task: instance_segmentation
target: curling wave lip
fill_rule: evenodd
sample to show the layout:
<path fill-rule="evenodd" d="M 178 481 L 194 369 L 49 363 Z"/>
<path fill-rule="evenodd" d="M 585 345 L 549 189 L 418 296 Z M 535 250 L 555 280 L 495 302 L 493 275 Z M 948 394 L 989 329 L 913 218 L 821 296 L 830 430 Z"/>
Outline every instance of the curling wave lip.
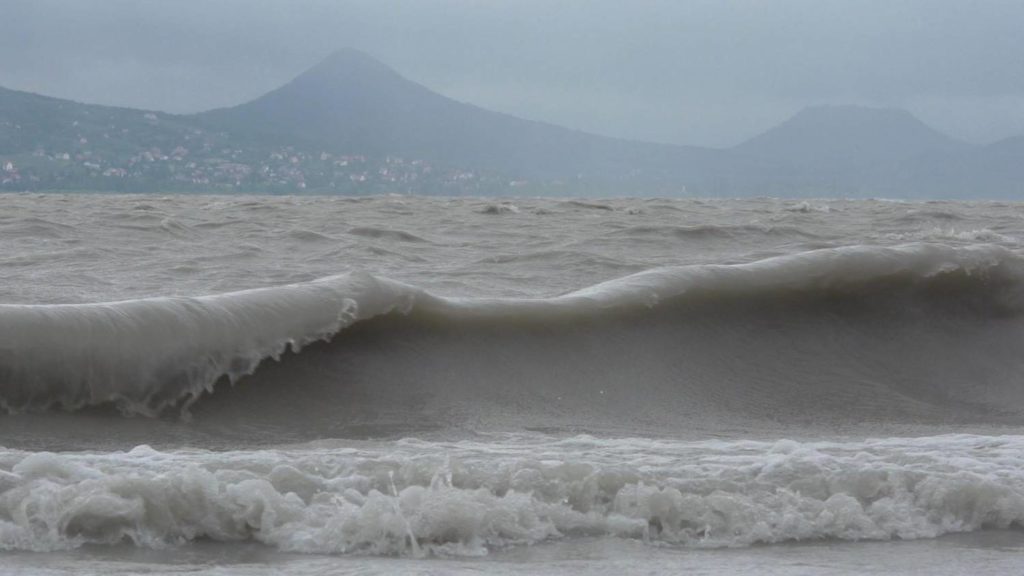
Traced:
<path fill-rule="evenodd" d="M 306 283 L 192 298 L 156 298 L 100 304 L 0 306 L 0 402 L 10 412 L 46 410 L 49 406 L 72 410 L 85 406 L 115 404 L 125 413 L 154 415 L 171 406 L 191 404 L 223 377 L 233 382 L 256 371 L 261 361 L 332 337 L 352 324 L 394 312 L 452 320 L 490 321 L 492 330 L 505 324 L 559 325 L 568 321 L 635 315 L 660 305 L 667 308 L 726 299 L 776 298 L 794 294 L 815 295 L 834 294 L 841 299 L 865 290 L 877 290 L 880 297 L 903 290 L 929 291 L 945 281 L 954 283 L 992 313 L 1017 314 L 1024 291 L 1024 260 L 1005 249 L 993 246 L 954 248 L 931 244 L 914 244 L 889 248 L 864 246 L 817 250 L 737 265 L 702 265 L 657 268 L 552 298 L 444 298 L 400 282 L 359 273 L 330 277 Z"/>

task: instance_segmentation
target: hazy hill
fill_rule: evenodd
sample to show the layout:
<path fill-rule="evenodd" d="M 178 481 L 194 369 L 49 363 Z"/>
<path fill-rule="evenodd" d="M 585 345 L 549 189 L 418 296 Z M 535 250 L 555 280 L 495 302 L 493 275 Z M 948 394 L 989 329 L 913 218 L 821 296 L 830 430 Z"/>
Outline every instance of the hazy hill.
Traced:
<path fill-rule="evenodd" d="M 841 166 L 851 163 L 866 163 L 907 160 L 927 154 L 944 153 L 965 150 L 968 146 L 931 128 L 906 111 L 898 109 L 854 106 L 818 106 L 805 108 L 781 124 L 739 145 L 735 149 L 743 153 L 762 156 L 802 165 L 820 165 Z"/>
<path fill-rule="evenodd" d="M 913 170 L 906 173 L 900 185 L 922 191 L 919 195 L 932 197 L 981 198 L 1024 200 L 1024 135 L 1009 138 L 984 146 L 969 147 L 968 149 L 931 158 L 927 161 L 913 165 Z"/>
<path fill-rule="evenodd" d="M 1024 136 L 1018 136 L 1002 140 L 986 147 L 985 154 L 986 165 L 975 169 L 986 173 L 992 189 L 1002 190 L 1004 196 L 1016 198 L 1024 198 Z"/>
<path fill-rule="evenodd" d="M 1010 160 L 1014 160 L 1018 168 L 1024 169 L 1024 162 L 1020 162 L 1024 157 L 1024 135 L 1004 139 L 991 144 L 985 148 L 987 155 L 998 158 L 1004 158 Z"/>
<path fill-rule="evenodd" d="M 105 150 L 134 149 L 139 141 L 150 147 L 159 146 L 184 138 L 186 134 L 194 129 L 190 122 L 163 113 L 85 104 L 23 92 L 0 88 L 0 154 L 10 155 L 41 150 L 75 153 L 91 140 Z"/>
<path fill-rule="evenodd" d="M 1007 197 L 1024 194 L 1024 135 L 987 146 L 970 146 L 939 133 L 902 110 L 842 106 L 814 107 L 730 150 L 636 142 L 599 136 L 489 111 L 447 98 L 407 79 L 373 58 L 352 49 L 335 53 L 279 89 L 239 106 L 185 116 L 84 104 L 0 88 L 0 190 L 54 189 L 294 192 L 311 191 L 359 194 L 386 192 L 450 194 L 651 194 L 836 196 Z"/>
<path fill-rule="evenodd" d="M 0 190 L 66 189 L 147 191 L 189 188 L 193 183 L 185 180 L 184 168 L 178 175 L 183 178 L 175 182 L 172 163 L 161 161 L 174 158 L 177 162 L 190 155 L 190 162 L 201 161 L 215 150 L 220 150 L 234 142 L 230 135 L 208 132 L 188 119 L 158 112 L 86 104 L 0 88 Z"/>
<path fill-rule="evenodd" d="M 842 106 L 823 106 L 804 109 L 790 119 L 734 148 L 737 153 L 784 164 L 788 187 L 797 192 L 804 190 L 816 195 L 875 196 L 932 198 L 991 198 L 1024 199 L 1024 136 L 1013 137 L 985 146 L 974 146 L 951 138 L 931 128 L 905 110 Z"/>
<path fill-rule="evenodd" d="M 385 154 L 424 159 L 437 164 L 500 171 L 516 178 L 659 181 L 708 187 L 736 172 L 736 165 L 750 164 L 721 151 L 704 148 L 639 143 L 598 136 L 490 111 L 445 97 L 407 79 L 367 55 L 352 49 L 335 53 L 284 86 L 250 102 L 231 108 L 216 110 L 198 116 L 201 123 L 234 133 L 244 133 L 261 140 L 290 140 L 346 153 Z"/>
<path fill-rule="evenodd" d="M 843 190 L 886 189 L 905 178 L 906 172 L 918 172 L 939 159 L 967 152 L 970 147 L 931 128 L 905 110 L 854 106 L 820 106 L 806 108 L 785 122 L 735 147 L 736 152 L 786 164 L 804 179 L 822 184 L 831 184 Z"/>

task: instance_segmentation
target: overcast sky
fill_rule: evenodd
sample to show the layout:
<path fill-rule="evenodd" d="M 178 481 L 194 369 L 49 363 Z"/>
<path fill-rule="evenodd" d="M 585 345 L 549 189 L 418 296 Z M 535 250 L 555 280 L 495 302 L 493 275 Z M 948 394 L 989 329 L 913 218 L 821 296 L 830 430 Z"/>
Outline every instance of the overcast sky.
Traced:
<path fill-rule="evenodd" d="M 0 86 L 89 102 L 184 112 L 237 104 L 283 84 L 337 48 L 351 46 L 369 53 L 412 79 L 450 97 L 516 115 L 608 135 L 675 143 L 728 147 L 769 127 L 809 104 L 850 103 L 907 108 L 932 125 L 964 140 L 983 143 L 1024 132 L 1024 1 L 1004 0 L 786 0 L 764 1 L 688 0 L 305 0 L 0 0 Z"/>

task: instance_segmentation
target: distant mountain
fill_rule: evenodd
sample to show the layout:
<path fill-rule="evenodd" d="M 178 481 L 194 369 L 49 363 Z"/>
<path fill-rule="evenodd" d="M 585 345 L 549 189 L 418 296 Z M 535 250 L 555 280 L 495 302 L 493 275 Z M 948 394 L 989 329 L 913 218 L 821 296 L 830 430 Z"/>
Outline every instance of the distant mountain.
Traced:
<path fill-rule="evenodd" d="M 895 185 L 908 189 L 913 188 L 924 192 L 918 195 L 933 197 L 1011 199 L 1024 200 L 1024 136 L 1016 136 L 984 146 L 970 147 L 966 150 L 933 157 L 928 161 L 915 164 L 903 174 L 903 179 Z"/>
<path fill-rule="evenodd" d="M 892 161 L 903 161 L 926 154 L 945 153 L 965 150 L 968 146 L 929 127 L 905 110 L 888 108 L 873 108 L 858 106 L 817 106 L 805 108 L 783 123 L 739 145 L 734 149 L 746 154 L 756 155 L 799 164 L 820 164 L 841 165 L 848 162 L 863 163 Z"/>
<path fill-rule="evenodd" d="M 734 148 L 726 150 L 636 142 L 599 136 L 498 113 L 447 98 L 407 79 L 366 54 L 343 49 L 279 88 L 245 104 L 189 116 L 83 104 L 0 88 L 0 190 L 90 189 L 100 190 L 370 194 L 385 192 L 440 194 L 598 194 L 836 196 L 1013 197 L 1024 194 L 1024 135 L 987 146 L 970 146 L 935 131 L 905 111 L 845 106 L 807 108 L 782 124 Z"/>
<path fill-rule="evenodd" d="M 539 122 L 525 120 L 449 99 L 405 78 L 362 52 L 349 49 L 337 52 L 281 88 L 240 106 L 208 112 L 197 117 L 203 124 L 234 133 L 243 133 L 262 140 L 296 142 L 352 154 L 386 154 L 423 159 L 440 165 L 471 167 L 505 173 L 519 178 L 609 180 L 682 183 L 705 187 L 729 176 L 738 162 L 725 152 L 704 148 L 640 143 L 602 137 Z"/>
<path fill-rule="evenodd" d="M 991 182 L 990 188 L 1002 190 L 1005 197 L 1024 198 L 1024 135 L 1005 139 L 985 147 L 983 165 L 979 167 L 975 166 L 975 170 L 987 174 L 987 180 Z"/>
<path fill-rule="evenodd" d="M 0 190 L 153 190 L 175 190 L 192 187 L 191 177 L 185 182 L 185 170 L 178 171 L 182 180 L 173 181 L 169 159 L 181 160 L 187 155 L 196 160 L 233 143 L 230 135 L 209 133 L 185 118 L 157 112 L 85 104 L 0 88 Z"/>
<path fill-rule="evenodd" d="M 905 110 L 849 106 L 821 106 L 804 109 L 785 122 L 733 148 L 735 153 L 785 165 L 785 175 L 780 187 L 813 195 L 868 196 L 938 198 L 991 198 L 1024 199 L 1024 136 L 1014 137 L 986 146 L 974 146 L 951 138 L 931 128 Z"/>
<path fill-rule="evenodd" d="M 929 163 L 934 159 L 967 151 L 970 147 L 931 128 L 905 110 L 854 106 L 820 106 L 806 108 L 780 125 L 733 148 L 741 154 L 784 163 L 796 170 L 808 181 L 835 182 L 843 188 L 884 187 L 893 180 L 901 170 Z"/>
<path fill-rule="evenodd" d="M 132 189 L 368 193 L 393 191 L 450 194 L 552 193 L 557 194 L 737 194 L 761 191 L 760 184 L 775 167 L 714 149 L 635 142 L 598 136 L 489 111 L 441 96 L 413 82 L 361 52 L 342 49 L 282 87 L 243 105 L 186 116 L 86 105 L 14 91 L 0 92 L 0 127 L 6 122 L 20 130 L 0 152 L 8 155 L 17 170 L 0 179 L 0 189 Z"/>
<path fill-rule="evenodd" d="M 997 155 L 1010 155 L 1017 159 L 1024 158 L 1024 135 L 1003 139 L 987 146 L 990 153 Z"/>
<path fill-rule="evenodd" d="M 184 137 L 184 133 L 192 129 L 190 123 L 162 113 L 85 104 L 23 92 L 0 88 L 0 155 L 10 155 L 46 149 L 73 152 L 88 142 L 89 137 L 104 142 L 103 147 L 115 150 L 133 148 L 136 140 L 145 140 L 149 146 L 165 145 L 168 140 L 177 140 Z"/>

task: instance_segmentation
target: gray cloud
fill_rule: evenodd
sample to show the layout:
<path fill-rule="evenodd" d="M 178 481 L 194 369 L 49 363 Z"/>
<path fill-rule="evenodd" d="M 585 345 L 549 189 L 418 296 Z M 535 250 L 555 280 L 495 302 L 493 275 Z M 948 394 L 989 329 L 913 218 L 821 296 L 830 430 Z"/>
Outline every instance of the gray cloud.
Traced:
<path fill-rule="evenodd" d="M 768 1 L 454 0 L 359 1 L 211 0 L 5 0 L 0 7 L 0 85 L 91 102 L 186 112 L 238 103 L 278 86 L 338 47 L 352 46 L 371 53 L 413 79 L 451 97 L 518 115 L 626 138 L 727 146 L 770 126 L 809 103 L 857 103 L 906 107 L 940 129 L 973 141 L 988 141 L 1024 132 L 1024 34 L 1024 4 L 1016 1 L 902 0 L 879 1 L 787 0 Z"/>

